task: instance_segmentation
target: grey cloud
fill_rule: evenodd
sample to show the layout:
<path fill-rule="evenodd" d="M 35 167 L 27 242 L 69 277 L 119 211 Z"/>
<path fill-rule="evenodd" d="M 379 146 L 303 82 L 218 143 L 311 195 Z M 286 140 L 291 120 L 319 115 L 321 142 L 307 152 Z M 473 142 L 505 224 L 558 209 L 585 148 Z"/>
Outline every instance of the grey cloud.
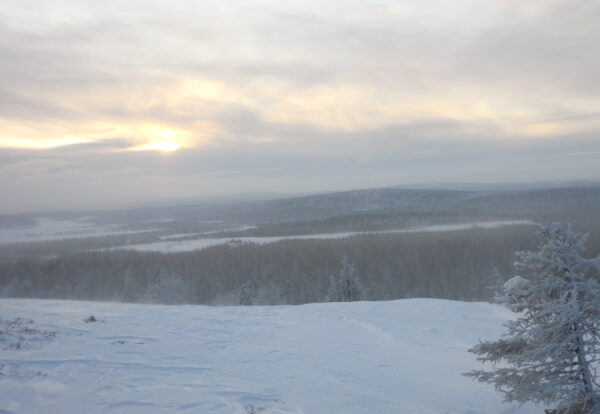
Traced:
<path fill-rule="evenodd" d="M 450 26 L 433 29 L 425 22 L 409 20 L 405 17 L 360 9 L 361 19 L 340 19 L 338 15 L 317 15 L 308 11 L 271 10 L 269 5 L 226 12 L 208 7 L 185 13 L 181 5 L 173 4 L 174 12 L 151 18 L 141 12 L 126 16 L 99 16 L 95 21 L 83 20 L 39 35 L 3 30 L 4 43 L 0 55 L 12 63 L 4 67 L 15 79 L 74 83 L 151 77 L 163 72 L 224 77 L 238 85 L 258 77 L 280 78 L 300 85 L 344 79 L 426 91 L 451 83 L 487 86 L 500 85 L 516 89 L 527 85 L 570 93 L 583 93 L 598 88 L 597 75 L 600 59 L 594 48 L 600 36 L 595 28 L 600 22 L 597 2 L 581 0 L 575 8 L 571 2 L 548 3 L 538 16 L 527 16 L 518 6 L 510 11 L 498 11 L 502 21 L 488 28 L 479 26 L 463 27 Z M 148 67 L 155 68 L 149 75 Z"/>
<path fill-rule="evenodd" d="M 56 119 L 67 120 L 72 120 L 77 118 L 78 114 L 71 110 L 54 103 L 44 101 L 38 97 L 28 97 L 22 96 L 0 89 L 0 118 L 5 118 L 15 120 L 23 121 Z"/>
<path fill-rule="evenodd" d="M 135 145 L 134 141 L 122 138 L 115 138 L 111 139 L 107 139 L 96 141 L 80 143 L 65 145 L 46 150 L 42 150 L 47 153 L 63 154 L 68 153 L 75 153 L 78 155 L 85 152 L 92 152 L 106 150 L 121 150 L 129 148 Z"/>
<path fill-rule="evenodd" d="M 310 182 L 312 176 L 348 170 L 367 175 L 410 169 L 417 171 L 428 171 L 432 174 L 445 175 L 448 169 L 481 162 L 488 163 L 490 169 L 502 170 L 502 163 L 507 160 L 552 157 L 562 154 L 569 158 L 575 154 L 600 152 L 600 142 L 595 134 L 563 135 L 534 142 L 500 135 L 492 125 L 480 125 L 476 128 L 450 120 L 432 120 L 409 124 L 399 124 L 376 129 L 349 132 L 340 130 L 321 130 L 315 127 L 270 123 L 248 110 L 225 115 L 222 122 L 235 125 L 218 145 L 201 146 L 167 154 L 148 151 L 124 152 L 111 152 L 106 149 L 121 149 L 130 145 L 130 141 L 123 139 L 65 146 L 46 150 L 2 150 L 0 156 L 5 172 L 20 162 L 36 160 L 43 161 L 47 173 L 84 170 L 102 177 L 106 171 L 110 174 L 165 175 L 188 176 L 198 174 L 212 174 L 224 171 L 237 171 L 239 176 L 264 178 L 272 174 L 303 177 Z M 238 129 L 251 136 L 272 135 L 282 138 L 280 142 L 260 145 L 238 136 Z M 546 165 L 548 171 L 561 169 L 560 165 Z M 576 173 L 586 176 L 587 163 Z M 316 147 L 314 151 L 306 151 L 305 145 Z M 53 163 L 59 165 L 58 169 L 49 168 Z"/>

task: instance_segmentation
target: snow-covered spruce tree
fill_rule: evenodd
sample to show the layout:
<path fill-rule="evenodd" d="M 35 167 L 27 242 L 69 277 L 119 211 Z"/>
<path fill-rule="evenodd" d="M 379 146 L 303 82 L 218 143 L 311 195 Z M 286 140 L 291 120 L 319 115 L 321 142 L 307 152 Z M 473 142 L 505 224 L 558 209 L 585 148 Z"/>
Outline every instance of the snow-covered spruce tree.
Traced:
<path fill-rule="evenodd" d="M 330 285 L 327 292 L 326 302 L 344 302 L 357 301 L 363 299 L 364 293 L 364 289 L 359 279 L 355 265 L 349 262 L 348 258 L 345 255 L 342 259 L 342 267 L 340 271 L 339 278 L 336 280 L 332 275 L 330 278 Z"/>
<path fill-rule="evenodd" d="M 600 258 L 586 259 L 581 256 L 585 249 L 586 235 L 574 233 L 570 226 L 565 230 L 557 223 L 541 229 L 545 240 L 538 251 L 517 252 L 519 261 L 514 264 L 519 274 L 505 283 L 505 295 L 507 304 L 519 317 L 507 323 L 507 333 L 499 340 L 481 342 L 469 351 L 477 355 L 479 360 L 495 363 L 491 371 L 477 370 L 466 374 L 480 381 L 493 384 L 504 393 L 506 401 L 543 403 L 547 405 L 556 405 L 556 409 L 546 412 L 559 414 L 600 413 L 600 397 L 597 380 L 599 365 L 598 351 L 600 336 Z"/>
<path fill-rule="evenodd" d="M 242 285 L 240 289 L 239 298 L 239 304 L 243 306 L 250 306 L 254 304 L 254 299 L 256 295 L 256 285 L 252 284 L 247 281 L 245 281 Z"/>
<path fill-rule="evenodd" d="M 490 274 L 487 279 L 487 284 L 486 289 L 489 293 L 491 297 L 490 300 L 491 303 L 503 303 L 505 300 L 503 291 L 505 291 L 503 287 L 506 280 L 504 278 L 497 267 L 491 264 L 490 269 Z"/>

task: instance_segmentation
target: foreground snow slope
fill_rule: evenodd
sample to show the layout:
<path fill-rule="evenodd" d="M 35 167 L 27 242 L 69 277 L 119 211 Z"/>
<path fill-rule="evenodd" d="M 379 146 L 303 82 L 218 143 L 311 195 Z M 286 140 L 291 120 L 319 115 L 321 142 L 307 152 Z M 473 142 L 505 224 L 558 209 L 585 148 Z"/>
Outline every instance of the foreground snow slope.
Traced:
<path fill-rule="evenodd" d="M 68 301 L 1 299 L 0 307 L 0 413 L 248 413 L 364 414 L 385 413 L 403 414 L 414 413 L 542 413 L 542 408 L 531 406 L 520 407 L 501 403 L 501 395 L 490 386 L 473 382 L 460 373 L 480 366 L 466 350 L 481 338 L 494 338 L 502 332 L 502 322 L 511 317 L 510 311 L 495 305 L 422 299 L 376 302 L 335 303 L 272 307 L 225 307 L 137 305 Z M 82 320 L 93 314 L 100 322 L 86 323 Z M 14 322 L 17 317 L 34 320 Z"/>

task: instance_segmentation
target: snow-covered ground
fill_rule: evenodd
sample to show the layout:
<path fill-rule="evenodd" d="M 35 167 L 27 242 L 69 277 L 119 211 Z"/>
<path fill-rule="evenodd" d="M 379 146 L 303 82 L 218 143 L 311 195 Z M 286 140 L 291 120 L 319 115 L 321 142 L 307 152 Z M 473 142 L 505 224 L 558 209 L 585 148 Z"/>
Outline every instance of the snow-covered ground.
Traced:
<path fill-rule="evenodd" d="M 298 413 L 315 414 L 411 414 L 543 413 L 540 407 L 503 404 L 500 395 L 492 386 L 477 383 L 460 374 L 481 366 L 467 350 L 481 338 L 495 338 L 503 331 L 501 323 L 512 316 L 504 307 L 488 304 L 419 299 L 393 301 L 315 304 L 299 306 L 251 307 L 169 306 L 17 299 L 0 299 L 0 413 L 219 413 L 244 414 Z M 92 314 L 99 322 L 83 322 Z"/>
<path fill-rule="evenodd" d="M 349 237 L 361 234 L 409 233 L 422 232 L 436 232 L 460 230 L 464 230 L 476 228 L 493 228 L 512 225 L 530 225 L 535 224 L 528 220 L 508 220 L 506 221 L 496 221 L 453 224 L 426 226 L 409 229 L 381 231 L 329 233 L 302 235 L 295 235 L 268 237 L 245 237 L 223 238 L 207 238 L 183 240 L 165 240 L 157 242 L 126 246 L 126 248 L 141 251 L 157 251 L 166 253 L 199 250 L 212 246 L 232 243 L 247 242 L 264 244 L 277 242 L 282 240 L 301 239 L 335 239 Z"/>

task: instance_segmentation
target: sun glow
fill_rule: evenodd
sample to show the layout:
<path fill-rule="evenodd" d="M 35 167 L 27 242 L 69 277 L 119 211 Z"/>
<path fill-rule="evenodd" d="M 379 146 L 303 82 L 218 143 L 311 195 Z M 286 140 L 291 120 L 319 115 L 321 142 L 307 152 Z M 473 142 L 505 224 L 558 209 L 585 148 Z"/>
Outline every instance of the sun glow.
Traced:
<path fill-rule="evenodd" d="M 177 142 L 177 135 L 173 131 L 164 129 L 157 129 L 152 131 L 152 134 L 161 140 L 151 142 L 147 144 L 140 147 L 140 149 L 145 150 L 156 150 L 166 152 L 172 152 L 177 150 L 181 148 L 181 144 Z"/>
<path fill-rule="evenodd" d="M 158 128 L 154 128 L 146 126 L 142 128 L 141 135 L 147 136 L 146 142 L 147 143 L 125 149 L 125 151 L 149 151 L 174 152 L 184 147 L 189 143 L 189 139 L 186 138 L 187 134 L 187 131 L 179 130 L 175 131 L 171 129 Z"/>
<path fill-rule="evenodd" d="M 181 145 L 176 142 L 172 141 L 157 141 L 145 145 L 139 148 L 142 150 L 157 150 L 167 152 L 172 152 L 177 150 L 181 148 Z"/>

